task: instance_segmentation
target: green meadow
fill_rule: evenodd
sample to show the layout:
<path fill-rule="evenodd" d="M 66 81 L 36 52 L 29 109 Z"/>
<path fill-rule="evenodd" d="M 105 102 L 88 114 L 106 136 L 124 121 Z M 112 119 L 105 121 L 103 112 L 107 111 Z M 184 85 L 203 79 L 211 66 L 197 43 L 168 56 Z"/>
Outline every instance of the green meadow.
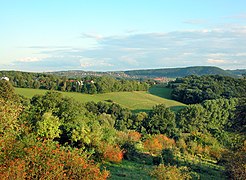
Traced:
<path fill-rule="evenodd" d="M 100 94 L 94 94 L 94 95 L 78 93 L 74 92 L 61 92 L 64 96 L 71 97 L 79 101 L 84 103 L 89 101 L 93 101 L 95 102 L 111 100 L 116 103 L 120 104 L 122 106 L 136 112 L 143 111 L 147 111 L 151 109 L 154 105 L 160 104 L 164 104 L 174 110 L 177 110 L 181 108 L 186 105 L 179 102 L 172 100 L 171 99 L 171 90 L 167 88 L 157 86 L 155 87 L 150 88 L 149 92 L 142 91 L 124 92 L 116 92 Z M 48 91 L 46 90 L 35 89 L 23 88 L 15 88 L 16 93 L 25 96 L 23 97 L 31 98 L 35 95 L 38 94 L 44 94 Z"/>

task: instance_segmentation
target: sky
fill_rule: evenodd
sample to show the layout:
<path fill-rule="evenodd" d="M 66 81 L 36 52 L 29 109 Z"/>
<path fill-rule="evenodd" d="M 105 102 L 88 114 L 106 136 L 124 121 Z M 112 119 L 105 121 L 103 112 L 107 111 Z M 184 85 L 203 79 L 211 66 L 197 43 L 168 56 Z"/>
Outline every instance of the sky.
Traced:
<path fill-rule="evenodd" d="M 204 1 L 192 0 L 71 0 L 0 0 L 0 70 L 17 70 L 35 72 L 67 70 L 117 71 L 121 70 L 199 66 L 215 66 L 225 69 L 241 69 L 246 68 L 246 0 L 208 0 Z"/>

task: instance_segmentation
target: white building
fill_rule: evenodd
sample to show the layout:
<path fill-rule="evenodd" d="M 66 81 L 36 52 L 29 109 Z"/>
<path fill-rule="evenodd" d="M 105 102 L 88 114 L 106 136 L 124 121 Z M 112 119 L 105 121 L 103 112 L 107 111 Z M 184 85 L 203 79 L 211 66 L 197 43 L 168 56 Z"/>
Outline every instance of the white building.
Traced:
<path fill-rule="evenodd" d="M 5 76 L 0 78 L 2 79 L 0 80 L 4 80 L 9 81 L 9 78 Z"/>

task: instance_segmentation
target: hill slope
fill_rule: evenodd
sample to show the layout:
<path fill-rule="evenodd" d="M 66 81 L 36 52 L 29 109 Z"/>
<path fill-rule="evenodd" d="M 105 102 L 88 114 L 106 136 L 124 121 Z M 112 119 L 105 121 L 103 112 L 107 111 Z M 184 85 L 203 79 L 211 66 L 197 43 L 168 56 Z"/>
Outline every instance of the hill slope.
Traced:
<path fill-rule="evenodd" d="M 242 76 L 242 74 L 246 74 L 246 69 L 237 69 L 235 70 L 226 70 L 226 71 L 231 73 L 237 76 Z"/>
<path fill-rule="evenodd" d="M 230 71 L 226 71 L 220 68 L 211 66 L 194 66 L 196 67 L 177 68 L 173 68 L 157 69 L 139 70 L 124 71 L 124 73 L 130 76 L 134 76 L 157 77 L 170 77 L 168 78 L 182 77 L 190 75 L 200 75 L 198 76 L 205 75 L 213 75 L 215 74 L 227 76 L 235 76 Z"/>
<path fill-rule="evenodd" d="M 174 110 L 178 109 L 183 106 L 185 105 L 181 103 L 173 100 L 162 98 L 161 95 L 159 96 L 160 93 L 157 88 L 156 91 L 154 87 L 151 92 L 157 92 L 157 95 L 150 94 L 149 92 L 140 91 L 128 92 L 118 92 L 99 94 L 92 95 L 86 94 L 67 92 L 61 92 L 64 96 L 72 97 L 81 102 L 96 101 L 94 102 L 111 100 L 114 102 L 119 104 L 124 107 L 128 108 L 132 110 L 137 111 L 144 110 L 142 111 L 150 110 L 154 105 L 159 104 L 164 104 L 168 107 L 170 107 Z M 15 91 L 19 94 L 29 98 L 33 97 L 36 94 L 43 94 L 48 91 L 44 90 L 33 89 L 23 88 L 16 88 Z M 170 92 L 169 90 L 165 90 L 163 91 L 166 97 L 169 97 Z"/>
<path fill-rule="evenodd" d="M 81 76 L 101 76 L 106 75 L 115 77 L 120 78 L 146 78 L 165 77 L 169 78 L 184 77 L 190 75 L 199 75 L 197 76 L 206 75 L 215 75 L 232 76 L 234 77 L 239 75 L 240 73 L 245 71 L 237 70 L 224 70 L 220 68 L 212 66 L 193 66 L 195 67 L 176 68 L 172 68 L 152 69 L 143 69 L 137 70 L 121 71 L 99 72 L 87 71 L 73 70 L 67 71 L 49 72 L 49 74 L 54 74 L 60 76 L 76 77 Z"/>
<path fill-rule="evenodd" d="M 184 77 L 190 75 L 199 75 L 197 76 L 206 75 L 219 75 L 236 77 L 240 77 L 241 75 L 246 73 L 246 69 L 228 70 L 224 70 L 220 68 L 212 66 L 195 66 L 193 67 L 177 68 L 173 68 L 151 69 L 132 70 L 126 71 L 111 71 L 105 72 L 93 71 L 73 70 L 65 71 L 45 72 L 44 74 L 50 74 L 60 76 L 65 76 L 69 78 L 81 77 L 90 76 L 110 76 L 118 78 L 128 78 L 132 79 L 141 78 L 148 78 L 165 77 L 169 78 Z M 18 71 L 0 71 L 1 76 L 10 76 L 16 73 Z M 43 75 L 41 73 L 37 73 L 41 75 Z"/>

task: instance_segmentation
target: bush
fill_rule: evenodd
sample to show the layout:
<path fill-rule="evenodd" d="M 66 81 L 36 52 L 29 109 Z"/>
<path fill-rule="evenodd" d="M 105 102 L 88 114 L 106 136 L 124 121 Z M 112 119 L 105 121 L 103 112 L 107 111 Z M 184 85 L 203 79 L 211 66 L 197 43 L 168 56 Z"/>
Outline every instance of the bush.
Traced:
<path fill-rule="evenodd" d="M 155 136 L 159 141 L 162 145 L 163 149 L 169 149 L 174 147 L 175 145 L 175 141 L 173 139 L 169 138 L 166 136 L 162 134 L 158 134 L 160 135 L 155 135 Z"/>
<path fill-rule="evenodd" d="M 148 139 L 144 141 L 143 145 L 145 150 L 149 151 L 151 154 L 159 154 L 163 148 L 162 145 L 157 138 L 152 138 L 154 139 Z"/>
<path fill-rule="evenodd" d="M 174 147 L 175 146 L 175 142 L 174 140 L 167 137 L 165 135 L 159 134 L 160 135 L 155 135 L 148 138 L 143 142 L 144 149 L 148 151 L 152 154 L 158 154 L 162 151 L 161 150 L 165 149 L 169 149 Z"/>
<path fill-rule="evenodd" d="M 183 140 L 181 138 L 178 143 L 180 150 L 184 151 L 185 146 L 187 151 L 187 152 L 193 155 L 199 155 L 207 157 L 209 157 L 219 160 L 221 157 L 222 152 L 223 154 L 224 148 L 222 148 L 221 144 L 219 144 L 218 140 L 213 137 L 212 136 L 211 134 L 207 133 L 201 134 L 203 133 L 195 131 L 191 133 Z M 186 140 L 187 142 L 184 141 Z"/>
<path fill-rule="evenodd" d="M 124 159 L 132 160 L 136 160 L 137 159 L 139 155 L 139 151 L 142 152 L 143 148 L 141 142 L 141 134 L 139 132 L 133 131 L 129 131 L 125 132 L 121 131 L 118 131 L 117 134 L 117 141 L 120 146 L 124 151 Z"/>
<path fill-rule="evenodd" d="M 165 149 L 161 152 L 163 153 L 161 154 L 165 165 L 175 165 L 176 163 L 175 157 L 173 152 L 172 149 Z"/>
<path fill-rule="evenodd" d="M 21 125 L 18 121 L 18 118 L 23 108 L 19 105 L 14 102 L 10 101 L 5 101 L 4 99 L 0 98 L 0 137 L 7 137 L 12 136 L 12 137 L 16 136 L 19 132 L 21 127 Z"/>
<path fill-rule="evenodd" d="M 187 145 L 185 141 L 185 140 L 180 138 L 177 142 L 177 146 L 180 150 L 181 153 L 186 153 L 187 151 Z"/>
<path fill-rule="evenodd" d="M 102 158 L 105 162 L 106 161 L 114 163 L 120 163 L 122 161 L 123 157 L 123 152 L 120 148 L 120 147 L 116 145 L 106 144 L 102 144 L 99 148 L 102 155 L 101 159 Z"/>
<path fill-rule="evenodd" d="M 117 139 L 119 144 L 124 145 L 126 143 L 134 144 L 139 142 L 141 138 L 141 134 L 139 132 L 133 131 L 128 131 L 126 132 L 122 131 L 118 131 L 117 134 Z"/>
<path fill-rule="evenodd" d="M 51 143 L 45 141 L 43 142 L 37 142 L 37 144 L 33 146 L 25 148 L 24 149 L 22 154 L 15 154 L 15 156 L 9 157 L 4 159 L 4 161 L 1 161 L 0 168 L 0 179 L 4 180 L 7 179 L 95 179 L 99 180 L 108 178 L 109 173 L 105 170 L 101 172 L 99 167 L 92 162 L 88 161 L 81 157 L 77 151 L 69 152 L 71 151 L 66 151 L 60 148 L 59 145 L 55 146 Z"/>
<path fill-rule="evenodd" d="M 189 172 L 187 167 L 179 167 L 179 168 L 175 166 L 166 166 L 162 164 L 160 164 L 160 165 L 153 169 L 151 173 L 149 174 L 154 178 L 155 178 L 159 180 L 180 180 L 191 179 L 191 177 L 190 172 Z"/>

